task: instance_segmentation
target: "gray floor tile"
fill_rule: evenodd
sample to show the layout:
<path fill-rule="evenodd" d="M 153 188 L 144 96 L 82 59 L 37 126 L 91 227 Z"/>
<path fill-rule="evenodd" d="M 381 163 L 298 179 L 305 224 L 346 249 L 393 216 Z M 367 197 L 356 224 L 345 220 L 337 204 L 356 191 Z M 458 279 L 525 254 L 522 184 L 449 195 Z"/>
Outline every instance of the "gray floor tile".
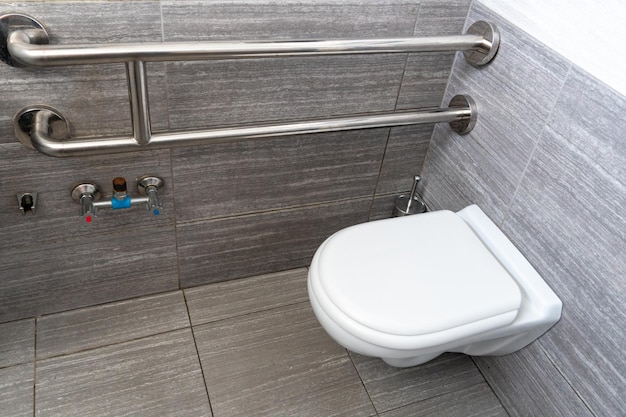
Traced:
<path fill-rule="evenodd" d="M 302 302 L 308 300 L 307 289 L 307 268 L 293 270 L 244 279 L 230 281 L 186 289 L 185 293 L 192 325 L 196 325 L 274 308 Z"/>
<path fill-rule="evenodd" d="M 35 319 L 27 319 L 23 320 L 10 322 L 0 324 L 0 368 L 17 364 L 29 362 L 34 360 L 35 350 Z"/>
<path fill-rule="evenodd" d="M 455 392 L 446 394 L 408 405 L 404 407 L 387 412 L 381 415 L 381 417 L 488 417 L 506 417 L 508 415 L 489 386 L 485 383 L 480 383 Z"/>
<path fill-rule="evenodd" d="M 195 327 L 194 331 L 209 393 L 215 415 L 220 417 L 235 416 L 370 416 L 376 414 L 361 382 L 345 350 L 331 340 L 321 328 L 307 302 Z"/>
<path fill-rule="evenodd" d="M 378 412 L 380 413 L 419 401 L 425 400 L 436 396 L 455 392 L 485 381 L 469 356 L 458 354 L 447 353 L 431 361 L 419 366 L 407 368 L 396 368 L 388 365 L 378 358 L 366 357 L 350 352 L 356 367 Z"/>
<path fill-rule="evenodd" d="M 536 342 L 515 353 L 499 357 L 476 357 L 475 361 L 499 399 L 512 416 L 594 417 L 582 400 L 547 357 L 541 348 L 540 343 Z M 607 416 L 616 416 L 620 414 L 603 414 Z"/>
<path fill-rule="evenodd" d="M 37 358 L 40 359 L 123 342 L 182 328 L 190 325 L 182 291 L 178 291 L 92 307 L 41 317 L 37 322 Z"/>
<path fill-rule="evenodd" d="M 32 417 L 34 404 L 33 399 L 33 390 L 34 364 L 31 363 L 0 369 L 0 413 L 2 416 L 19 417 Z"/>
<path fill-rule="evenodd" d="M 194 417 L 211 415 L 201 370 L 190 329 L 184 329 L 133 341 L 42 361 L 37 365 L 36 388 L 36 413 L 42 416 L 88 416 L 92 417 L 107 416 L 185 416 Z"/>

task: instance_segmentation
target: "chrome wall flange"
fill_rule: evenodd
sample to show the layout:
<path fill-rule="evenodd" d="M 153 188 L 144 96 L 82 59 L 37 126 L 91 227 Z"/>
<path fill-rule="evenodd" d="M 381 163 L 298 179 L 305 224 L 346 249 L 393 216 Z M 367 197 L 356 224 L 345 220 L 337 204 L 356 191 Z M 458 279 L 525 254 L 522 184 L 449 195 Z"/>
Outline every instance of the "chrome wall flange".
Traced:
<path fill-rule="evenodd" d="M 137 187 L 140 194 L 145 196 L 149 194 L 147 191 L 150 187 L 154 187 L 158 189 L 162 187 L 164 183 L 162 179 L 158 177 L 154 176 L 148 176 L 150 175 L 141 177 L 137 181 Z"/>
<path fill-rule="evenodd" d="M 35 105 L 21 109 L 14 117 L 14 129 L 16 136 L 21 143 L 33 149 L 36 149 L 32 141 L 31 134 L 35 119 L 40 114 L 47 117 L 49 128 L 49 136 L 56 139 L 67 139 L 69 135 L 70 129 L 69 123 L 61 113 L 56 109 L 52 107 L 44 105 Z"/>
<path fill-rule="evenodd" d="M 6 64 L 16 67 L 23 67 L 20 63 L 15 61 L 11 56 L 8 50 L 8 38 L 11 33 L 16 30 L 20 30 L 27 35 L 30 43 L 33 44 L 44 45 L 49 44 L 49 35 L 44 25 L 36 19 L 29 15 L 17 13 L 5 13 L 0 16 L 0 60 Z"/>
<path fill-rule="evenodd" d="M 469 64 L 473 66 L 478 67 L 486 65 L 492 61 L 496 55 L 500 44 L 500 36 L 499 31 L 495 25 L 489 22 L 483 21 L 477 21 L 470 26 L 465 34 L 483 36 L 488 43 L 482 48 L 475 50 L 468 50 L 463 52 L 464 55 Z"/>
<path fill-rule="evenodd" d="M 91 195 L 96 202 L 100 197 L 100 190 L 97 184 L 93 183 L 80 183 L 73 187 L 71 194 L 73 201 L 77 203 L 81 203 L 81 198 L 86 195 Z"/>
<path fill-rule="evenodd" d="M 477 121 L 478 113 L 477 105 L 471 96 L 467 95 L 456 95 L 450 100 L 449 105 L 450 108 L 454 108 L 469 109 L 469 116 L 456 121 L 449 122 L 449 125 L 453 131 L 459 134 L 466 134 L 472 131 Z"/>

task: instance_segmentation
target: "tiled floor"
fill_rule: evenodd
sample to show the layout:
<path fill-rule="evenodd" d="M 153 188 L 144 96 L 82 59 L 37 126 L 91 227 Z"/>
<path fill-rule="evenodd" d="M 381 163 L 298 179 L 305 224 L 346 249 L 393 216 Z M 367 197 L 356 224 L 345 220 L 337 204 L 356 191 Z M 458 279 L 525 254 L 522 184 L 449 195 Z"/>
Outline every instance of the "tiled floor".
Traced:
<path fill-rule="evenodd" d="M 306 292 L 306 269 L 297 270 L 216 284 L 13 322 L 0 324 L 0 416 L 23 416 L 186 416 L 365 416 L 397 417 L 404 416 L 508 416 L 469 357 L 449 353 L 419 367 L 401 369 L 389 367 L 380 360 L 349 353 L 330 339 L 319 325 L 310 308 Z"/>

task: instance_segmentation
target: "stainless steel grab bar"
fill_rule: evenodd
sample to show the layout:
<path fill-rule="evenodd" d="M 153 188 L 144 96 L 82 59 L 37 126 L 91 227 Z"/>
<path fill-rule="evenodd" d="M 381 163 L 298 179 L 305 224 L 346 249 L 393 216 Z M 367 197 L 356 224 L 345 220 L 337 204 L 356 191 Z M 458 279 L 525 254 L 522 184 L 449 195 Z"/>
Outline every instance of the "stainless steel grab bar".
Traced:
<path fill-rule="evenodd" d="M 453 130 L 461 134 L 471 131 L 476 122 L 477 114 L 476 105 L 470 96 L 458 95 L 451 100 L 448 108 L 437 108 L 403 112 L 374 114 L 249 126 L 241 126 L 174 132 L 155 132 L 146 143 L 142 143 L 133 136 L 123 136 L 68 140 L 66 133 L 69 129 L 69 125 L 63 116 L 53 108 L 46 106 L 26 108 L 19 112 L 15 120 L 15 130 L 19 140 L 24 144 L 47 155 L 58 157 L 91 155 L 135 151 L 147 148 L 164 148 L 202 144 L 213 144 L 271 137 L 341 131 L 432 123 L 448 122 Z M 54 137 L 57 130 L 62 132 L 61 137 Z"/>
<path fill-rule="evenodd" d="M 205 143 L 212 143 L 255 138 L 427 123 L 448 122 L 458 133 L 466 133 L 474 126 L 477 115 L 474 103 L 468 96 L 457 96 L 451 101 L 449 108 L 417 110 L 408 112 L 376 114 L 253 126 L 244 126 L 177 132 L 152 133 L 151 129 L 145 61 L 173 61 L 328 55 L 447 51 L 463 51 L 468 62 L 475 66 L 485 65 L 493 59 L 499 46 L 499 32 L 494 25 L 483 21 L 475 22 L 464 35 L 411 38 L 336 40 L 187 42 L 178 42 L 60 45 L 50 46 L 46 27 L 31 16 L 15 13 L 0 15 L 0 60 L 12 66 L 56 66 L 98 64 L 121 62 L 126 63 L 131 112 L 133 136 L 107 137 L 88 139 L 68 139 L 69 123 L 57 110 L 47 106 L 30 107 L 18 112 L 14 119 L 15 132 L 19 140 L 26 145 L 52 156 L 72 156 L 131 151 L 149 147 L 167 147 Z M 59 124 L 64 125 L 63 134 L 56 134 Z"/>
<path fill-rule="evenodd" d="M 490 23 L 482 21 L 475 22 L 464 35 L 406 38 L 337 40 L 257 41 L 237 40 L 233 41 L 132 43 L 105 44 L 49 45 L 49 37 L 45 26 L 33 17 L 24 14 L 12 13 L 0 16 L 0 32 L 3 36 L 0 40 L 0 59 L 6 63 L 16 66 L 59 66 L 138 61 L 146 62 L 155 61 L 172 61 L 277 57 L 385 53 L 427 52 L 444 51 L 464 51 L 466 57 L 472 65 L 479 66 L 487 64 L 496 54 L 499 44 L 499 33 L 496 27 Z"/>

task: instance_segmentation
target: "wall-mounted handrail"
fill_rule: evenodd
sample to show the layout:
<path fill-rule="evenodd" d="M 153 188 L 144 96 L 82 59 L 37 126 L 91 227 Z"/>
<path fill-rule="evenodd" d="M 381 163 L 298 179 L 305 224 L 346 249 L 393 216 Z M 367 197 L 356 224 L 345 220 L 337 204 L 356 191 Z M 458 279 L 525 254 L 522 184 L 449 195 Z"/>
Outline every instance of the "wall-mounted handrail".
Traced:
<path fill-rule="evenodd" d="M 253 138 L 428 123 L 447 122 L 459 133 L 466 133 L 474 126 L 477 111 L 470 97 L 458 96 L 451 101 L 449 108 L 429 109 L 398 113 L 375 114 L 252 126 L 244 126 L 177 132 L 152 133 L 151 129 L 145 61 L 174 61 L 359 54 L 449 51 L 463 51 L 468 62 L 475 66 L 485 65 L 493 59 L 499 46 L 499 34 L 495 26 L 487 22 L 475 22 L 464 35 L 407 38 L 335 40 L 178 42 L 59 45 L 48 45 L 49 37 L 45 26 L 37 20 L 24 14 L 12 13 L 0 16 L 0 60 L 12 66 L 54 66 L 100 64 L 117 62 L 126 64 L 133 136 L 107 137 L 88 139 L 69 139 L 67 134 L 58 137 L 53 134 L 55 124 L 65 123 L 65 132 L 69 132 L 68 122 L 58 111 L 48 106 L 29 107 L 19 112 L 14 118 L 15 130 L 19 140 L 26 145 L 52 156 L 68 156 L 131 151 L 147 147 L 167 147 L 205 143 L 212 143 Z"/>
<path fill-rule="evenodd" d="M 68 140 L 67 136 L 54 137 L 55 124 L 66 124 L 61 130 L 65 132 L 69 129 L 66 119 L 56 110 L 47 106 L 27 108 L 19 112 L 15 122 L 15 130 L 19 140 L 24 144 L 45 154 L 57 157 L 80 156 L 135 151 L 147 148 L 153 149 L 202 144 L 214 144 L 272 137 L 386 127 L 448 122 L 453 130 L 461 134 L 471 131 L 475 124 L 477 116 L 477 108 L 470 96 L 458 95 L 451 100 L 448 108 L 434 108 L 403 112 L 375 114 L 257 125 L 154 133 L 146 144 L 141 144 L 134 136 L 124 136 L 76 139 Z"/>
<path fill-rule="evenodd" d="M 222 41 L 91 44 L 61 45 L 48 45 L 49 37 L 45 26 L 33 17 L 21 14 L 13 13 L 0 16 L 0 24 L 5 38 L 1 40 L 6 46 L 2 60 L 12 65 L 23 66 L 57 66 L 129 62 L 134 61 L 175 61 L 275 57 L 418 52 L 463 51 L 471 64 L 478 66 L 487 64 L 495 55 L 499 45 L 499 35 L 496 27 L 488 22 L 480 21 L 473 24 L 464 35 L 378 39 L 322 40 L 277 40 L 267 41 L 245 40 Z"/>
<path fill-rule="evenodd" d="M 255 58 L 360 54 L 422 52 L 467 51 L 487 51 L 491 49 L 492 42 L 479 35 L 464 35 L 412 38 L 366 39 L 343 40 L 253 41 L 169 42 L 143 43 L 123 43 L 107 45 L 95 44 L 61 45 L 39 45 L 31 43 L 31 37 L 23 31 L 15 31 L 9 35 L 7 44 L 9 53 L 13 59 L 23 66 L 60 66 L 127 62 L 135 60 L 147 62 L 162 61 L 178 61 Z"/>

